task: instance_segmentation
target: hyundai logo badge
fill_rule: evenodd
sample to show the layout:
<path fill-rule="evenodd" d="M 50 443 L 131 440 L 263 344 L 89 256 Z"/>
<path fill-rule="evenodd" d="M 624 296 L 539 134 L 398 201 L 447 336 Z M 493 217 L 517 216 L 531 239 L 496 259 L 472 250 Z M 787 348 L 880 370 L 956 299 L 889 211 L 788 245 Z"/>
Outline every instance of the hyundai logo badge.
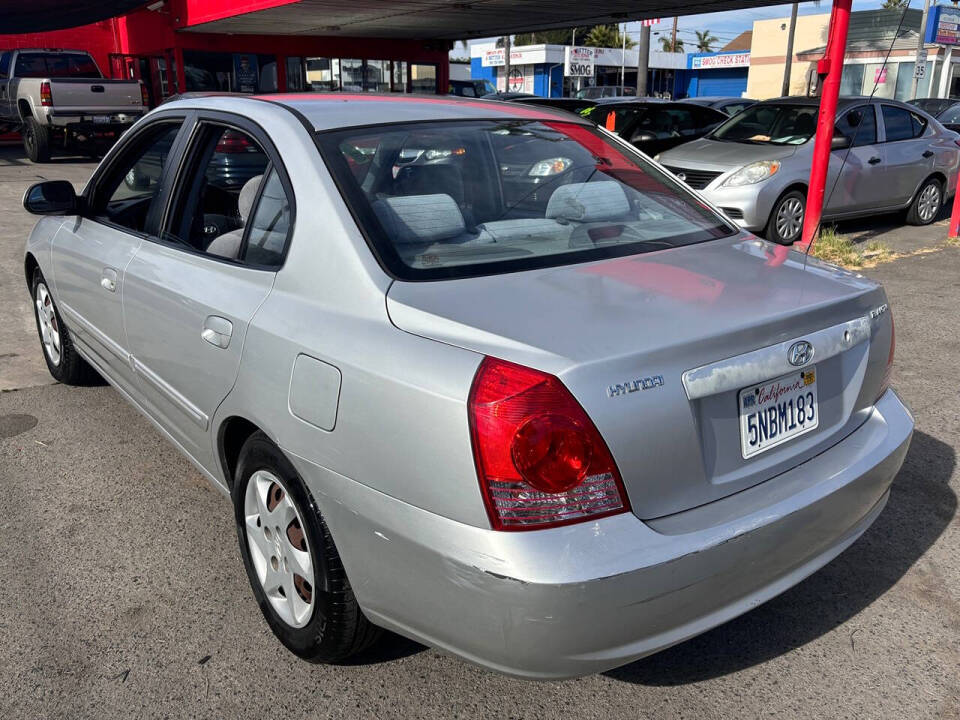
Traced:
<path fill-rule="evenodd" d="M 788 360 L 791 365 L 799 367 L 806 365 L 811 361 L 814 355 L 814 347 L 807 341 L 799 341 L 790 346 L 788 353 Z"/>

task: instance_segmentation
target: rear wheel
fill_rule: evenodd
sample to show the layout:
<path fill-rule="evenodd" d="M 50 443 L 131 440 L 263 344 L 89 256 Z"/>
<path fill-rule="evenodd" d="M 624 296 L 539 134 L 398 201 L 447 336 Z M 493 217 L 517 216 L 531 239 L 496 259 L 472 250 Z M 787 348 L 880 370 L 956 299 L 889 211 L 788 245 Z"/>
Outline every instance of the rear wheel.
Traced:
<path fill-rule="evenodd" d="M 49 371 L 56 380 L 67 385 L 87 385 L 95 382 L 100 378 L 96 372 L 77 352 L 73 345 L 69 332 L 63 322 L 42 273 L 38 269 L 34 272 L 32 284 L 32 294 L 34 301 L 35 317 L 46 363 Z"/>
<path fill-rule="evenodd" d="M 26 119 L 22 128 L 22 138 L 25 151 L 29 159 L 36 163 L 44 163 L 50 161 L 50 135 L 48 127 L 39 123 L 34 118 L 30 117 Z"/>
<path fill-rule="evenodd" d="M 775 204 L 771 213 L 765 235 L 768 240 L 786 245 L 792 244 L 800 239 L 804 221 L 806 198 L 805 194 L 798 190 L 793 190 L 780 197 Z"/>
<path fill-rule="evenodd" d="M 278 639 L 297 656 L 313 662 L 335 662 L 343 660 L 373 643 L 381 631 L 369 622 L 358 606 L 331 535 L 310 494 L 287 459 L 265 434 L 257 432 L 248 439 L 242 448 L 232 491 L 240 549 L 251 586 L 264 617 Z"/>
<path fill-rule="evenodd" d="M 906 219 L 909 224 L 918 226 L 927 225 L 935 221 L 941 211 L 943 203 L 943 190 L 940 182 L 934 178 L 928 178 L 921 187 L 908 210 Z"/>

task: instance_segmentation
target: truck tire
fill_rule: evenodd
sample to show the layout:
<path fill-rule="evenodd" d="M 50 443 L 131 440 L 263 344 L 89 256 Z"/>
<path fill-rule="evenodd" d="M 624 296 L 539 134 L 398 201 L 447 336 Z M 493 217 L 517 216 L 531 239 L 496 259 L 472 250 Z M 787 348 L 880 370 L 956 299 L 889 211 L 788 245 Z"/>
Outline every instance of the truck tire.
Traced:
<path fill-rule="evenodd" d="M 50 135 L 48 127 L 39 123 L 34 118 L 30 117 L 25 120 L 22 130 L 24 148 L 28 157 L 32 162 L 39 163 L 44 163 L 50 161 Z"/>

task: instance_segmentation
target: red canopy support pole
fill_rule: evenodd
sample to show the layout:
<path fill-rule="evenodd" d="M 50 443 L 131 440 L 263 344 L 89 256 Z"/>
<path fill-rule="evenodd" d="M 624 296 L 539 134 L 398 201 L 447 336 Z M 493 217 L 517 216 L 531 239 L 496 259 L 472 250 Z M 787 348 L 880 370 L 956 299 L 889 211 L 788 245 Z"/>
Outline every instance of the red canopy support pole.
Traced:
<path fill-rule="evenodd" d="M 806 245 L 812 243 L 821 219 L 831 152 L 831 148 L 846 47 L 852 0 L 834 0 L 825 55 L 818 63 L 818 73 L 821 79 L 821 93 L 818 119 L 801 244 Z"/>
<path fill-rule="evenodd" d="M 954 197 L 953 207 L 949 227 L 948 237 L 953 238 L 960 236 L 960 190 L 959 188 Z"/>

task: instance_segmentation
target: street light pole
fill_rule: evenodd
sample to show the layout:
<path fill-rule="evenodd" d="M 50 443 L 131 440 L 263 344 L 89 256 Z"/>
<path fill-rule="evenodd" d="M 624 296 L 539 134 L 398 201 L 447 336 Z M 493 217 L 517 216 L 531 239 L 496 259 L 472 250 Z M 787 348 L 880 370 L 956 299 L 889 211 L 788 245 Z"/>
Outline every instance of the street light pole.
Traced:
<path fill-rule="evenodd" d="M 504 53 L 505 57 L 504 72 L 505 76 L 504 85 L 504 92 L 509 92 L 510 90 L 509 86 L 511 70 L 511 58 L 512 44 L 509 32 L 505 37 L 504 44 Z"/>
<path fill-rule="evenodd" d="M 648 92 L 648 69 L 651 33 L 651 27 L 645 24 L 641 26 L 638 44 L 637 83 L 637 88 L 636 93 L 637 97 L 646 97 Z"/>
<path fill-rule="evenodd" d="M 789 96 L 790 94 L 792 67 L 792 62 L 796 27 L 799 3 L 795 2 L 792 7 L 789 25 L 784 73 L 782 84 L 781 96 Z"/>
<path fill-rule="evenodd" d="M 926 27 L 930 6 L 930 0 L 925 0 L 920 31 L 918 38 L 915 66 L 911 89 L 910 98 L 916 98 L 919 81 L 919 67 L 926 62 L 925 39 Z"/>

